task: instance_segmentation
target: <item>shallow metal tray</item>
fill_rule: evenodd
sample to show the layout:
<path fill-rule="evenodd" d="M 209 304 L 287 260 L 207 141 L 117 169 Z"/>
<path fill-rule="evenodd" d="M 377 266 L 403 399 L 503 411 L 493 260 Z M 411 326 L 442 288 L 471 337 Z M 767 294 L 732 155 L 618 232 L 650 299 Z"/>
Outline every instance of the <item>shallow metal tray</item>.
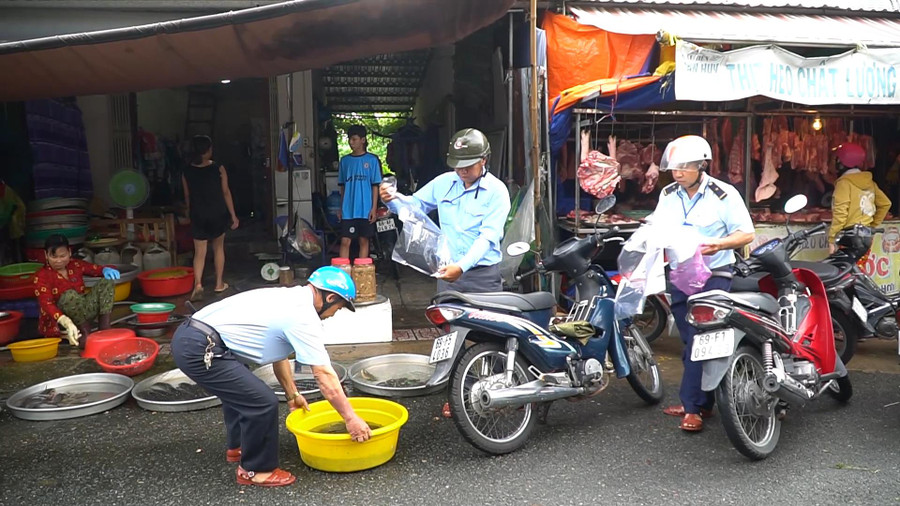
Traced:
<path fill-rule="evenodd" d="M 15 416 L 27 420 L 41 421 L 70 419 L 104 412 L 122 404 L 128 399 L 128 395 L 134 387 L 133 379 L 123 375 L 107 373 L 90 373 L 63 377 L 35 385 L 19 391 L 9 398 L 6 403 L 8 408 Z M 104 399 L 73 406 L 50 408 L 28 408 L 24 406 L 24 401 L 31 396 L 50 389 L 62 392 L 91 392 L 113 395 Z"/>
<path fill-rule="evenodd" d="M 139 273 L 139 269 L 134 264 L 123 264 L 113 264 L 113 267 L 120 272 L 120 278 L 116 280 L 113 280 L 115 285 L 121 284 L 126 282 L 133 281 Z M 84 276 L 83 280 L 86 287 L 92 287 L 104 277 L 100 277 Z"/>
<path fill-rule="evenodd" d="M 184 383 L 196 384 L 178 368 L 164 372 L 143 380 L 134 387 L 132 394 L 139 406 L 147 410 L 162 412 L 179 412 L 205 409 L 220 405 L 222 401 L 217 397 L 212 395 L 202 398 L 184 401 L 157 401 L 144 398 L 142 394 L 156 383 L 167 383 L 173 385 Z"/>
<path fill-rule="evenodd" d="M 428 387 L 424 386 L 434 373 L 435 366 L 429 363 L 429 357 L 425 355 L 411 354 L 389 354 L 369 358 L 358 361 L 350 367 L 349 374 L 354 389 L 371 394 L 386 397 L 407 397 L 431 394 L 445 389 L 446 381 Z M 381 386 L 377 384 L 395 378 L 411 378 L 421 379 L 423 385 L 412 387 L 398 387 Z"/>
<path fill-rule="evenodd" d="M 290 360 L 291 365 L 294 370 L 294 380 L 300 392 L 307 400 L 316 399 L 321 398 L 321 393 L 310 366 L 296 363 L 295 360 Z M 272 364 L 268 364 L 253 371 L 252 373 L 271 386 L 278 383 Z M 340 382 L 346 381 L 348 375 L 345 367 L 336 363 L 331 364 L 337 374 Z M 271 387 L 280 401 L 285 401 L 283 389 L 279 383 L 276 387 Z"/>

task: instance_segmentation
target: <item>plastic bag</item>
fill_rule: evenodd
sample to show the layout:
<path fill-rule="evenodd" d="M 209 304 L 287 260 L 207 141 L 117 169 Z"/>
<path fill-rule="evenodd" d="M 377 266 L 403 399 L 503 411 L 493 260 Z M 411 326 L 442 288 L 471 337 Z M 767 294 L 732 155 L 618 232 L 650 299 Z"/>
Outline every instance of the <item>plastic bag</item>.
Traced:
<path fill-rule="evenodd" d="M 404 202 L 404 196 L 395 200 L 395 208 L 399 219 L 404 223 L 392 253 L 392 259 L 396 262 L 413 268 L 425 274 L 433 276 L 442 268 L 452 263 L 451 249 L 445 237 L 439 227 L 424 213 L 417 207 Z"/>
<path fill-rule="evenodd" d="M 621 278 L 615 300 L 616 304 L 615 313 L 617 319 L 626 318 L 642 312 L 646 296 L 666 291 L 665 269 L 666 258 L 677 265 L 693 264 L 693 255 L 698 252 L 702 238 L 693 230 L 674 223 L 666 217 L 648 217 L 648 223 L 638 229 L 624 244 L 618 259 L 618 265 Z M 695 272 L 698 267 L 694 266 L 688 271 L 686 266 L 685 274 Z"/>
<path fill-rule="evenodd" d="M 533 242 L 535 238 L 534 214 L 534 204 L 533 181 L 524 189 L 520 190 L 521 201 L 511 222 L 505 232 L 501 244 L 502 258 L 499 265 L 502 278 L 508 286 L 513 286 L 515 282 L 515 275 L 519 266 L 526 256 L 525 255 L 509 256 L 506 252 L 507 247 L 513 243 L 523 241 L 529 243 Z"/>
<path fill-rule="evenodd" d="M 689 259 L 680 263 L 675 267 L 670 270 L 669 277 L 670 282 L 677 288 L 687 295 L 692 295 L 701 291 L 711 275 L 711 271 L 705 262 L 699 248 L 697 248 L 693 256 Z"/>
<path fill-rule="evenodd" d="M 298 254 L 303 258 L 308 260 L 321 253 L 323 247 L 320 237 L 306 220 L 295 216 L 295 233 L 292 237 L 285 228 L 283 229 L 281 241 L 283 247 L 288 254 Z"/>

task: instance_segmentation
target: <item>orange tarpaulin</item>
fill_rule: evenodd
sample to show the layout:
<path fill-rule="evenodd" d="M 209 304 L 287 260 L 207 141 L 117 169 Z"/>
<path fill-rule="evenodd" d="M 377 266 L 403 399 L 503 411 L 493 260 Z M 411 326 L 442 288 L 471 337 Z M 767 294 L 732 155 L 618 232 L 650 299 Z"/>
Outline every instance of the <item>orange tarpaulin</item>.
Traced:
<path fill-rule="evenodd" d="M 613 33 L 593 26 L 583 25 L 565 16 L 546 12 L 542 26 L 547 33 L 548 91 L 551 100 L 565 90 L 577 86 L 605 79 L 617 80 L 622 77 L 639 74 L 642 70 L 656 42 L 655 35 L 629 35 Z"/>

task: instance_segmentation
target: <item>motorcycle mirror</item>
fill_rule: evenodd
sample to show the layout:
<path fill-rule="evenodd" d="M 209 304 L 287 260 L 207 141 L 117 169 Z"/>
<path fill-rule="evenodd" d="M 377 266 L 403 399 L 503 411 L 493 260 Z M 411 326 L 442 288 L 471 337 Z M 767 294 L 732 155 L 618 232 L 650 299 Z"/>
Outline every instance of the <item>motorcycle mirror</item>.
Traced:
<path fill-rule="evenodd" d="M 788 199 L 784 206 L 784 212 L 788 214 L 792 214 L 802 209 L 807 205 L 808 201 L 806 196 L 802 194 L 798 194 Z"/>
<path fill-rule="evenodd" d="M 507 254 L 512 257 L 520 256 L 530 251 L 531 249 L 529 243 L 521 241 L 510 244 L 507 248 Z"/>
<path fill-rule="evenodd" d="M 595 208 L 595 214 L 602 214 L 612 208 L 616 203 L 616 199 L 615 195 L 610 195 L 600 199 Z"/>

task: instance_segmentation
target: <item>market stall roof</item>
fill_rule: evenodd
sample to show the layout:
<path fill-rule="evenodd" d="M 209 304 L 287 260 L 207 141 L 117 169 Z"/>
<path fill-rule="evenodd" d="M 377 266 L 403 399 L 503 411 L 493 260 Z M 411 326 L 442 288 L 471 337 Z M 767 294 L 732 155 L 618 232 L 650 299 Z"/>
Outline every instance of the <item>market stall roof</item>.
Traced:
<path fill-rule="evenodd" d="M 324 90 L 329 108 L 336 112 L 400 112 L 407 113 L 413 109 L 431 54 L 431 48 L 406 52 L 376 55 L 328 67 L 322 70 Z"/>
<path fill-rule="evenodd" d="M 739 7 L 790 9 L 824 9 L 873 12 L 896 12 L 900 6 L 897 0 L 612 0 L 577 0 L 573 3 L 589 4 L 595 3 L 645 4 L 670 5 L 682 5 L 696 7 Z"/>
<path fill-rule="evenodd" d="M 112 93 L 189 85 L 236 78 L 265 77 L 326 66 L 372 55 L 432 47 L 453 42 L 493 22 L 507 12 L 514 0 L 458 0 L 450 3 L 440 0 L 295 0 L 232 12 L 126 28 L 59 36 L 0 44 L 0 102 L 61 96 Z"/>
<path fill-rule="evenodd" d="M 736 11 L 692 10 L 656 8 L 570 7 L 578 22 L 625 34 L 650 34 L 662 31 L 686 40 L 698 43 L 735 42 L 758 43 L 775 43 L 786 46 L 853 47 L 860 44 L 872 47 L 900 47 L 900 18 L 833 15 L 794 14 Z"/>

